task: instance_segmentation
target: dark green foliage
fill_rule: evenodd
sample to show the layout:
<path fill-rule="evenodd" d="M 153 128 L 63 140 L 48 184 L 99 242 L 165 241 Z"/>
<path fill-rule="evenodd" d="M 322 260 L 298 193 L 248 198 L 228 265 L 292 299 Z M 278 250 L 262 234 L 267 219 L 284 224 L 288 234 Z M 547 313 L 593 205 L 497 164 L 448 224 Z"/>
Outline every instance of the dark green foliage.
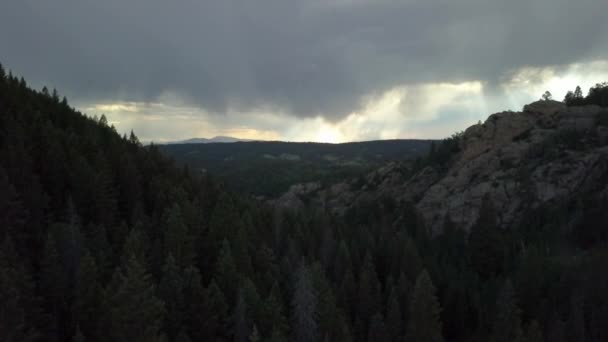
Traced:
<path fill-rule="evenodd" d="M 409 341 L 427 341 L 438 342 L 443 341 L 442 332 L 442 326 L 440 314 L 441 310 L 439 303 L 435 294 L 436 290 L 427 271 L 423 270 L 416 280 L 409 307 L 409 321 L 407 327 L 406 339 Z"/>
<path fill-rule="evenodd" d="M 294 328 L 294 340 L 300 342 L 311 342 L 317 339 L 319 332 L 317 318 L 318 320 L 317 297 L 312 282 L 310 271 L 306 264 L 302 262 L 296 273 L 292 303 L 293 326 Z"/>
<path fill-rule="evenodd" d="M 587 96 L 583 97 L 582 91 L 578 85 L 574 92 L 570 91 L 567 93 L 564 99 L 564 103 L 570 106 L 591 105 L 598 105 L 604 107 L 608 107 L 608 82 L 597 83 L 597 84 L 589 89 Z"/>
<path fill-rule="evenodd" d="M 505 254 L 505 241 L 502 236 L 502 232 L 498 228 L 496 223 L 497 219 L 497 213 L 488 198 L 484 198 L 483 202 L 481 206 L 478 220 L 472 228 L 469 237 L 468 245 L 470 255 L 469 259 L 473 269 L 483 278 L 487 278 L 495 276 L 501 273 L 503 269 Z"/>
<path fill-rule="evenodd" d="M 498 342 L 509 342 L 520 341 L 522 336 L 521 317 L 521 311 L 517 305 L 514 289 L 510 280 L 507 280 L 504 285 L 498 296 L 495 312 L 496 316 L 493 327 L 493 341 Z"/>
<path fill-rule="evenodd" d="M 105 291 L 106 302 L 104 304 L 105 314 L 109 323 L 107 332 L 111 336 L 112 340 L 121 342 L 156 341 L 161 338 L 162 323 L 166 312 L 164 303 L 155 296 L 156 290 L 149 274 L 133 255 L 122 269 L 117 269 L 110 284 Z"/>
<path fill-rule="evenodd" d="M 284 193 L 293 184 L 318 181 L 328 184 L 363 174 L 389 161 L 407 160 L 424 155 L 428 150 L 431 140 L 383 140 L 378 141 L 361 142 L 338 144 L 278 142 L 247 142 L 196 144 L 173 144 L 160 146 L 161 151 L 174 158 L 181 164 L 188 164 L 194 170 L 204 170 L 234 189 L 244 193 L 274 197 Z"/>

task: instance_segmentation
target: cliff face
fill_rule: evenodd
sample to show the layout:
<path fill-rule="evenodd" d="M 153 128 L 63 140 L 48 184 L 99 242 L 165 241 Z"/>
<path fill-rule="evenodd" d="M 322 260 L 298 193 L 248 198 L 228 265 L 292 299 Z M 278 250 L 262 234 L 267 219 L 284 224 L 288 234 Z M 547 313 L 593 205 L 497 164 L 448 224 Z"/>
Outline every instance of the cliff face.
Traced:
<path fill-rule="evenodd" d="M 461 152 L 455 159 L 447 173 L 425 191 L 421 199 L 416 206 L 434 232 L 439 230 L 447 214 L 456 223 L 467 230 L 475 222 L 483 198 L 487 196 L 499 213 L 499 221 L 504 227 L 516 223 L 524 210 L 537 207 L 551 201 L 569 200 L 579 193 L 597 191 L 608 191 L 605 183 L 608 170 L 608 153 L 606 128 L 597 124 L 598 116 L 608 114 L 598 106 L 568 107 L 559 102 L 544 101 L 526 105 L 521 113 L 508 112 L 493 114 L 482 124 L 469 127 L 464 133 L 461 142 Z"/>
<path fill-rule="evenodd" d="M 284 199 L 290 198 L 289 206 L 293 206 L 295 198 L 305 198 L 339 215 L 358 202 L 369 201 L 388 196 L 398 200 L 412 201 L 433 233 L 439 233 L 447 217 L 467 231 L 477 219 L 482 200 L 486 198 L 491 201 L 499 215 L 499 222 L 505 228 L 519 221 L 524 211 L 550 203 L 572 201 L 580 195 L 608 196 L 608 129 L 607 125 L 608 109 L 596 106 L 568 107 L 562 103 L 553 101 L 540 101 L 525 106 L 522 112 L 504 112 L 490 115 L 484 123 L 469 127 L 459 138 L 459 151 L 452 156 L 447 166 L 441 169 L 433 166 L 425 167 L 410 177 L 407 171 L 409 165 L 393 163 L 385 166 L 369 174 L 363 179 L 346 181 L 324 189 L 314 188 L 313 192 L 301 191 L 307 187 L 298 187 L 286 194 Z M 287 203 L 279 199 L 278 204 Z"/>

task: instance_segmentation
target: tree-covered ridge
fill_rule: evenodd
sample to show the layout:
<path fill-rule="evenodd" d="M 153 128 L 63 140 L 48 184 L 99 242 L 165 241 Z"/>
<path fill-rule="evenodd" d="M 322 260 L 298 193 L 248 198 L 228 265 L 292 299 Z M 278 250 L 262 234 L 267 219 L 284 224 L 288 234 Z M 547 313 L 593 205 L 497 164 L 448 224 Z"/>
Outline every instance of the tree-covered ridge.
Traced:
<path fill-rule="evenodd" d="M 591 105 L 596 105 L 604 107 L 608 107 L 608 82 L 601 82 L 603 83 L 598 83 L 594 86 L 590 88 L 587 95 L 584 97 L 580 86 L 577 86 L 574 91 L 568 91 L 564 99 L 564 103 L 570 106 Z"/>
<path fill-rule="evenodd" d="M 452 341 L 604 341 L 608 339 L 608 276 L 604 270 L 608 258 L 605 203 L 600 199 L 581 199 L 582 223 L 586 230 L 569 231 L 561 230 L 571 208 L 549 207 L 530 213 L 525 224 L 505 231 L 497 228 L 495 211 L 489 202 L 468 236 L 447 219 L 442 234 L 432 239 L 412 204 L 389 199 L 356 209 L 343 219 L 330 216 L 321 210 L 280 211 L 226 191 L 200 173 L 176 167 L 152 146 L 142 147 L 135 136 L 121 137 L 102 119 L 89 118 L 74 110 L 54 92 L 37 91 L 0 69 L 0 341 Z M 448 141 L 429 156 L 429 164 L 441 167 L 456 144 Z"/>
<path fill-rule="evenodd" d="M 310 182 L 319 182 L 323 184 L 331 184 L 344 179 L 367 173 L 391 161 L 409 160 L 426 155 L 432 142 L 428 140 L 380 140 L 337 144 L 269 141 L 257 141 L 226 143 L 188 144 L 169 144 L 159 146 L 160 151 L 175 159 L 179 164 L 187 164 L 194 170 L 203 170 L 239 193 L 274 198 L 286 192 L 292 185 Z"/>

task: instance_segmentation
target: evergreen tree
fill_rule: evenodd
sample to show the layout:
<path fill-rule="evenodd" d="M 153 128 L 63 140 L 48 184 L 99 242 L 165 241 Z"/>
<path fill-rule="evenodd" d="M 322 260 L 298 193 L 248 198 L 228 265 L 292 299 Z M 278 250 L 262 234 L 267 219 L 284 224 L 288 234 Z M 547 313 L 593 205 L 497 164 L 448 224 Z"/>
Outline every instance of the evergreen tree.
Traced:
<path fill-rule="evenodd" d="M 171 338 L 177 336 L 183 323 L 183 309 L 184 303 L 183 292 L 183 282 L 180 271 L 174 259 L 170 253 L 163 268 L 163 274 L 158 289 L 158 296 L 165 304 L 166 310 L 165 327 L 164 332 Z"/>
<path fill-rule="evenodd" d="M 76 332 L 73 337 L 72 340 L 74 342 L 85 342 L 86 340 L 79 326 L 77 326 Z"/>
<path fill-rule="evenodd" d="M 41 284 L 46 290 L 48 295 L 45 299 L 46 308 L 48 320 L 45 333 L 50 340 L 56 340 L 60 338 L 59 323 L 59 319 L 63 309 L 67 284 L 64 283 L 65 276 L 61 265 L 60 258 L 55 240 L 52 234 L 48 234 L 44 249 L 43 256 L 41 263 L 41 271 L 40 280 Z"/>
<path fill-rule="evenodd" d="M 416 280 L 410 304 L 408 326 L 407 324 L 406 339 L 408 341 L 421 342 L 425 341 L 434 342 L 439 342 L 443 341 L 442 332 L 442 325 L 440 319 L 440 315 L 441 309 L 438 301 L 435 295 L 436 290 L 427 271 L 423 270 Z"/>
<path fill-rule="evenodd" d="M 380 313 L 377 313 L 372 316 L 370 323 L 370 326 L 368 330 L 368 335 L 367 342 L 390 342 L 391 338 L 389 332 L 388 332 L 382 316 Z"/>
<path fill-rule="evenodd" d="M 293 327 L 294 333 L 294 340 L 301 342 L 309 342 L 316 341 L 318 334 L 317 311 L 317 300 L 312 283 L 310 271 L 304 262 L 302 262 L 296 273 L 294 292 L 292 302 Z"/>
<path fill-rule="evenodd" d="M 480 210 L 479 218 L 471 229 L 468 244 L 470 256 L 469 260 L 474 270 L 481 276 L 485 278 L 489 278 L 497 275 L 502 272 L 505 252 L 504 247 L 504 242 L 502 238 L 501 233 L 496 223 L 497 214 L 488 197 L 484 197 Z"/>
<path fill-rule="evenodd" d="M 271 336 L 275 333 L 284 337 L 288 329 L 288 323 L 285 317 L 283 302 L 278 283 L 275 282 L 268 296 L 264 302 L 264 304 L 259 326 L 261 333 L 265 336 Z"/>
<path fill-rule="evenodd" d="M 493 327 L 493 337 L 495 342 L 509 342 L 520 341 L 522 336 L 521 319 L 521 311 L 517 305 L 513 286 L 510 280 L 508 278 L 499 294 L 496 305 L 496 316 Z"/>
<path fill-rule="evenodd" d="M 19 262 L 20 258 L 13 246 L 13 243 L 9 237 L 5 237 L 0 244 L 0 304 L 0 340 L 9 342 L 28 341 L 33 341 L 38 332 L 35 329 L 27 312 L 35 309 L 32 304 L 33 294 L 33 284 L 22 264 Z"/>
<path fill-rule="evenodd" d="M 167 210 L 166 217 L 167 215 L 165 234 L 165 255 L 171 254 L 175 260 L 176 264 L 181 268 L 183 268 L 190 264 L 193 258 L 192 240 L 182 216 L 181 209 L 176 203 L 171 208 Z"/>
<path fill-rule="evenodd" d="M 388 331 L 392 341 L 397 341 L 401 339 L 404 323 L 401 311 L 401 305 L 400 305 L 398 292 L 396 288 L 393 288 L 390 292 L 387 307 L 387 318 L 386 323 Z"/>
<path fill-rule="evenodd" d="M 543 334 L 540 326 L 538 322 L 539 321 L 534 320 L 527 327 L 525 335 L 523 339 L 524 342 L 544 342 Z"/>
<path fill-rule="evenodd" d="M 98 272 L 95 260 L 87 250 L 81 259 L 77 277 L 76 286 L 74 308 L 74 313 L 78 323 L 78 331 L 84 337 L 86 336 L 88 341 L 101 341 L 98 323 L 98 318 L 101 313 L 102 288 L 98 280 Z"/>
<path fill-rule="evenodd" d="M 380 310 L 381 298 L 381 288 L 372 259 L 371 255 L 367 253 L 360 273 L 358 293 L 357 312 L 357 324 L 356 331 L 360 339 L 364 340 L 367 335 L 367 329 L 372 315 Z"/>
<path fill-rule="evenodd" d="M 247 305 L 245 298 L 244 290 L 241 288 L 238 292 L 238 297 L 236 302 L 236 306 L 234 310 L 233 318 L 234 334 L 234 342 L 247 342 L 249 334 L 248 310 Z"/>
<path fill-rule="evenodd" d="M 105 306 L 110 326 L 108 332 L 114 341 L 123 342 L 134 342 L 155 341 L 162 337 L 160 332 L 165 312 L 165 304 L 155 296 L 155 289 L 150 276 L 136 257 L 132 256 L 123 269 L 118 269 L 113 278 L 112 286 L 106 290 L 107 302 Z"/>
<path fill-rule="evenodd" d="M 567 324 L 569 340 L 572 341 L 585 341 L 586 330 L 585 328 L 584 305 L 584 298 L 583 294 L 579 289 L 572 294 L 570 302 L 570 315 Z"/>
<path fill-rule="evenodd" d="M 224 240 L 221 248 L 216 267 L 216 278 L 219 286 L 225 294 L 227 296 L 236 295 L 236 291 L 239 281 L 239 276 L 233 257 L 231 247 L 228 241 Z"/>
<path fill-rule="evenodd" d="M 225 333 L 228 321 L 228 312 L 229 308 L 223 293 L 214 280 L 213 279 L 208 287 L 207 303 L 208 311 L 210 315 L 207 320 L 207 329 L 210 340 L 211 338 L 227 337 Z"/>

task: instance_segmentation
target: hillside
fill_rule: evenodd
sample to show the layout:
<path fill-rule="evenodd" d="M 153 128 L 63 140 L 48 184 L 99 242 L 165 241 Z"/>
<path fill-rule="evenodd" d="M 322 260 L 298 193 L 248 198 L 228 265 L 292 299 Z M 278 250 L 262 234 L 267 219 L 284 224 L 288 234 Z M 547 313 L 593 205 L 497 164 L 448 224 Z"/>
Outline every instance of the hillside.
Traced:
<path fill-rule="evenodd" d="M 605 108 L 545 102 L 528 105 L 523 112 L 492 115 L 485 123 L 430 147 L 428 156 L 412 161 L 391 162 L 370 173 L 331 187 L 318 187 L 294 210 L 231 192 L 199 171 L 177 166 L 153 145 L 142 146 L 135 135 L 120 136 L 104 117 L 90 118 L 74 109 L 54 91 L 36 90 L 0 67 L 0 341 L 116 341 L 120 342 L 255 341 L 351 341 L 363 342 L 408 341 L 608 341 L 608 275 L 605 271 L 608 254 L 605 155 Z M 521 173 L 523 177 L 507 201 L 501 201 L 502 189 Z M 503 218 L 511 203 L 519 205 L 510 222 Z M 472 214 L 457 216 L 456 205 Z M 459 204 L 458 193 L 472 203 Z"/>
<path fill-rule="evenodd" d="M 425 155 L 431 145 L 431 140 L 384 140 L 337 144 L 313 143 L 277 142 L 258 141 L 254 142 L 235 142 L 228 144 L 177 144 L 163 145 L 159 147 L 162 152 L 173 158 L 180 164 L 185 164 L 196 170 L 203 170 L 215 178 L 222 181 L 233 190 L 243 193 L 273 198 L 287 191 L 291 185 L 308 182 L 316 182 L 328 184 L 368 172 L 391 161 L 410 160 Z"/>
<path fill-rule="evenodd" d="M 446 220 L 468 231 L 478 218 L 484 201 L 490 202 L 496 211 L 498 225 L 504 228 L 519 226 L 529 219 L 562 220 L 563 229 L 579 231 L 593 222 L 608 222 L 604 214 L 608 208 L 608 109 L 595 105 L 568 106 L 557 101 L 540 101 L 525 106 L 522 112 L 505 112 L 493 114 L 483 123 L 472 126 L 435 147 L 426 162 L 418 165 L 399 163 L 388 164 L 362 177 L 337 183 L 322 189 L 301 186 L 293 188 L 276 201 L 280 206 L 303 206 L 305 201 L 328 208 L 334 213 L 342 214 L 361 204 L 389 198 L 397 202 L 412 202 L 433 234 L 441 232 Z M 561 215 L 550 217 L 556 209 Z M 446 154 L 440 150 L 452 150 Z"/>

